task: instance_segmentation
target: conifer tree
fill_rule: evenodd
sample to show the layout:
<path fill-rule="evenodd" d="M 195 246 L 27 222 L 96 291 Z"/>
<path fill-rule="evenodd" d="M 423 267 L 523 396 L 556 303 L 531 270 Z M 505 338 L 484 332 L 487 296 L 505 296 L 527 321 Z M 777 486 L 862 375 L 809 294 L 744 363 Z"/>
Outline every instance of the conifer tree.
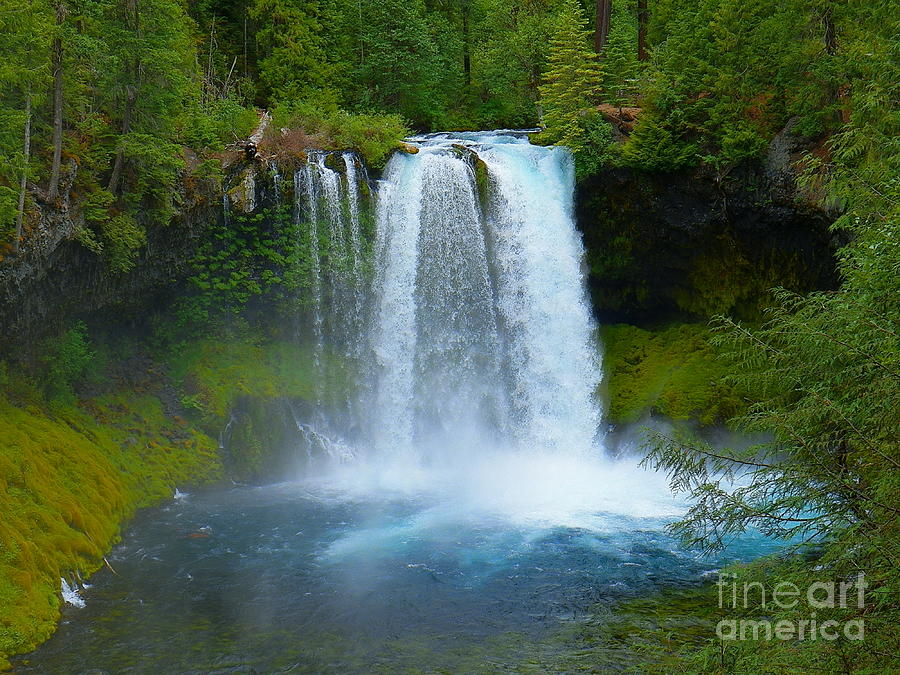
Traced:
<path fill-rule="evenodd" d="M 325 18 L 323 9 L 318 2 L 297 2 L 293 0 L 257 0 L 250 8 L 249 15 L 259 23 L 255 38 L 259 49 L 259 83 L 265 100 L 271 102 L 301 98 L 326 100 L 336 95 L 331 89 L 335 73 L 334 64 L 330 63 L 325 43 L 323 22 Z"/>
<path fill-rule="evenodd" d="M 602 73 L 596 55 L 589 47 L 589 30 L 581 8 L 576 0 L 565 0 L 558 16 L 556 28 L 550 39 L 548 65 L 540 91 L 546 139 L 557 144 L 565 145 L 576 151 L 581 146 L 583 133 L 582 111 L 591 105 L 596 96 Z"/>

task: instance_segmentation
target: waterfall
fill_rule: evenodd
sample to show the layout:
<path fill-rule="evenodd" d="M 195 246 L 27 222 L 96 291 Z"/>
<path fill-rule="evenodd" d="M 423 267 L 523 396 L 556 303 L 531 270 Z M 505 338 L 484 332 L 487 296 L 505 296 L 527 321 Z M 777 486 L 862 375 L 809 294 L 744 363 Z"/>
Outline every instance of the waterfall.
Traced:
<path fill-rule="evenodd" d="M 352 152 L 335 153 L 309 150 L 307 161 L 294 175 L 295 191 L 294 219 L 301 237 L 309 244 L 308 264 L 310 307 L 310 322 L 306 333 L 312 344 L 313 354 L 317 426 L 341 433 L 337 417 L 349 418 L 353 401 L 346 396 L 335 399 L 328 390 L 329 383 L 347 380 L 359 357 L 364 293 L 362 219 L 369 193 L 367 176 L 358 157 Z M 340 358 L 329 358 L 332 353 Z"/>
<path fill-rule="evenodd" d="M 310 247 L 310 319 L 308 333 L 313 348 L 316 389 L 315 432 L 351 440 L 358 455 L 437 460 L 490 447 L 554 453 L 586 452 L 594 447 L 600 419 L 595 394 L 600 375 L 593 325 L 584 285 L 582 243 L 573 221 L 573 166 L 567 149 L 532 146 L 524 135 L 506 132 L 424 136 L 410 139 L 419 152 L 392 156 L 378 185 L 373 246 L 364 221 L 371 212 L 369 183 L 361 161 L 352 153 L 309 152 L 307 162 L 295 173 L 295 219 Z M 352 380 L 359 386 L 353 395 L 328 393 L 329 384 Z"/>
<path fill-rule="evenodd" d="M 366 397 L 368 441 L 383 453 L 433 457 L 437 453 L 470 451 L 488 443 L 552 452 L 586 451 L 593 446 L 600 418 L 594 394 L 600 375 L 592 323 L 581 270 L 583 250 L 572 216 L 573 173 L 571 156 L 565 149 L 534 147 L 522 136 L 482 133 L 413 138 L 417 154 L 396 153 L 388 164 L 379 195 L 375 257 L 374 304 L 368 339 L 373 370 Z"/>

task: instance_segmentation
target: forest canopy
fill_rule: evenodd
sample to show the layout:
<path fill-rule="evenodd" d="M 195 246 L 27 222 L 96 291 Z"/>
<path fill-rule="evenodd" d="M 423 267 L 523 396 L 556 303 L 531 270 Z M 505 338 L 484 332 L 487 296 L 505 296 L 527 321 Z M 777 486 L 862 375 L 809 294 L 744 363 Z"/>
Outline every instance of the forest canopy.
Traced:
<path fill-rule="evenodd" d="M 105 253 L 113 269 L 128 269 L 149 225 L 167 223 L 173 212 L 176 181 L 187 172 L 215 179 L 214 153 L 253 130 L 259 110 L 287 106 L 317 111 L 307 126 L 341 115 L 364 115 L 359 131 L 380 126 L 403 129 L 392 119 L 381 125 L 377 115 L 397 115 L 410 130 L 546 127 L 544 142 L 561 142 L 579 151 L 579 168 L 588 171 L 614 161 L 645 169 L 670 170 L 706 162 L 722 171 L 759 154 L 792 117 L 800 133 L 825 139 L 863 109 L 862 97 L 888 96 L 867 78 L 896 64 L 896 21 L 889 2 L 837 3 L 820 0 L 706 0 L 696 3 L 655 0 L 267 0 L 36 0 L 21 4 L 6 0 L 0 9 L 0 24 L 6 37 L 0 51 L 0 239 L 15 249 L 34 216 L 35 197 L 53 203 L 60 199 L 62 183 L 87 205 L 87 220 L 78 238 L 88 247 Z M 614 129 L 596 110 L 603 107 L 635 107 L 641 112 L 624 142 L 611 147 Z"/>

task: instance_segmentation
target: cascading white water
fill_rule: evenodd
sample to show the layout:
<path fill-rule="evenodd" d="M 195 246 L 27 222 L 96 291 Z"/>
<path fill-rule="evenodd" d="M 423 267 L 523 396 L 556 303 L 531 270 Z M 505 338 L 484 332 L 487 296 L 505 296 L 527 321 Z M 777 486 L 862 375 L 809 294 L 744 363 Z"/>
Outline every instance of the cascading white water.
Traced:
<path fill-rule="evenodd" d="M 360 355 L 365 288 L 363 273 L 363 214 L 369 194 L 368 177 L 357 155 L 351 152 L 335 153 L 309 150 L 307 163 L 295 172 L 295 220 L 301 240 L 307 242 L 310 305 L 305 333 L 312 346 L 316 411 L 314 417 L 315 424 L 333 434 L 342 435 L 352 402 L 347 396 L 335 398 L 334 391 L 329 392 L 329 383 L 345 381 Z M 329 358 L 330 353 L 341 358 Z"/>
<path fill-rule="evenodd" d="M 370 439 L 381 453 L 418 456 L 472 450 L 475 445 L 487 443 L 551 452 L 580 452 L 592 448 L 599 418 L 594 392 L 600 378 L 591 319 L 581 273 L 582 247 L 572 217 L 573 170 L 570 156 L 565 149 L 534 147 L 522 136 L 482 133 L 413 138 L 418 154 L 396 154 L 388 164 L 379 196 L 375 261 L 374 317 L 370 335 L 374 368 L 368 408 Z"/>

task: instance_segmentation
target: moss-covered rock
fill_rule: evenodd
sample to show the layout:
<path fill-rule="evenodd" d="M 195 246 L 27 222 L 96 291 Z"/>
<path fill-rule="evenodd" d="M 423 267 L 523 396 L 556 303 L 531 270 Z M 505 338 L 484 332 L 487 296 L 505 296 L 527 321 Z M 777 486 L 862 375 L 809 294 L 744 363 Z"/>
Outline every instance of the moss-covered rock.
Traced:
<path fill-rule="evenodd" d="M 326 167 L 340 174 L 346 173 L 346 166 L 343 160 L 341 152 L 330 152 L 325 155 L 324 163 Z"/>
<path fill-rule="evenodd" d="M 475 154 L 474 166 L 475 180 L 480 202 L 483 206 L 488 203 L 489 195 L 490 178 L 487 164 L 479 157 Z"/>
<path fill-rule="evenodd" d="M 245 213 L 249 213 L 255 210 L 258 204 L 257 185 L 257 165 L 253 163 L 246 163 L 239 174 L 231 180 L 231 187 L 227 190 L 225 198 L 230 204 L 235 209 Z"/>
<path fill-rule="evenodd" d="M 190 410 L 190 419 L 207 433 L 221 440 L 223 460 L 230 475 L 243 481 L 258 481 L 280 475 L 293 466 L 298 445 L 297 429 L 293 416 L 295 411 L 306 412 L 315 399 L 315 365 L 312 353 L 292 342 L 267 342 L 245 337 L 244 339 L 203 339 L 192 342 L 178 351 L 171 359 L 171 375 L 183 393 L 182 401 Z M 320 394 L 327 400 L 339 396 L 350 385 L 334 376 Z M 333 373 L 343 371 L 336 366 L 337 356 L 323 354 L 321 366 Z"/>
<path fill-rule="evenodd" d="M 836 286 L 834 251 L 839 243 L 828 227 L 836 215 L 801 201 L 791 187 L 768 176 L 762 166 L 745 166 L 722 178 L 705 168 L 668 173 L 643 172 L 632 169 L 605 169 L 578 182 L 576 198 L 577 224 L 583 233 L 589 269 L 588 279 L 596 311 L 602 320 L 652 324 L 662 320 L 685 321 L 704 319 L 716 313 L 728 313 L 752 320 L 760 319 L 762 309 L 772 303 L 770 289 L 779 285 L 799 292 Z"/>
<path fill-rule="evenodd" d="M 605 394 L 608 401 L 607 418 L 613 424 L 634 423 L 647 413 L 657 413 L 676 420 L 697 420 L 703 425 L 712 425 L 728 419 L 739 413 L 745 405 L 736 390 L 724 381 L 729 371 L 716 348 L 710 344 L 710 331 L 705 324 L 675 324 L 654 332 L 622 324 L 605 326 L 600 330 L 604 351 Z"/>

